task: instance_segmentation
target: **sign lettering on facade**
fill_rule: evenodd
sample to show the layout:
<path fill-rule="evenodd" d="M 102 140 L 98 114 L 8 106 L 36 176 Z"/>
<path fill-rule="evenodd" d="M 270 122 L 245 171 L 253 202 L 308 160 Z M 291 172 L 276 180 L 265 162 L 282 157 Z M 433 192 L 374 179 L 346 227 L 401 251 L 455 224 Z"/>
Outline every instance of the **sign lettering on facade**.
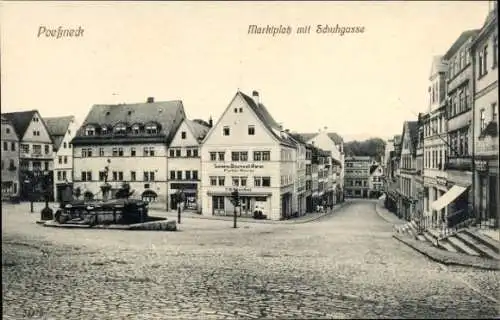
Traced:
<path fill-rule="evenodd" d="M 229 164 L 214 164 L 215 169 L 224 169 L 224 172 L 252 172 L 256 169 L 263 169 L 265 165 L 255 164 L 254 163 L 248 164 L 236 164 L 233 163 Z"/>
<path fill-rule="evenodd" d="M 238 190 L 238 192 L 251 192 L 252 190 L 251 188 L 245 187 L 239 187 L 241 188 L 235 187 L 225 187 L 226 191 L 232 192 L 233 191 Z"/>
<path fill-rule="evenodd" d="M 476 160 L 475 163 L 476 169 L 479 171 L 487 171 L 488 169 L 488 162 L 483 160 Z"/>
<path fill-rule="evenodd" d="M 442 177 L 436 177 L 436 181 L 438 185 L 441 185 L 446 186 L 447 184 L 447 179 Z"/>

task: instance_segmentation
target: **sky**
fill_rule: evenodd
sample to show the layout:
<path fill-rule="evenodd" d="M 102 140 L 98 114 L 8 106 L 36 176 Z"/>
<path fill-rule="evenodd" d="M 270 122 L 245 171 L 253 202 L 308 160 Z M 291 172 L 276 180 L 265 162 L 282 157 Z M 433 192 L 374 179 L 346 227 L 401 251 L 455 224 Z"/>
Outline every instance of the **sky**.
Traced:
<path fill-rule="evenodd" d="M 375 137 L 386 139 L 402 131 L 404 120 L 416 121 L 418 112 L 425 112 L 428 105 L 427 88 L 432 56 L 444 54 L 464 30 L 481 28 L 488 11 L 488 1 L 397 2 L 133 2 L 0 2 L 1 102 L 2 113 L 36 109 L 45 117 L 74 115 L 81 124 L 93 104 L 146 102 L 147 97 L 154 97 L 156 101 L 182 100 L 188 117 L 217 120 L 238 90 L 250 95 L 255 89 L 274 118 L 286 128 L 298 132 L 316 132 L 321 128 L 340 134 L 345 141 Z M 54 38 L 39 34 L 40 28 L 55 29 L 59 27 L 84 29 L 82 37 Z M 261 26 L 291 26 L 291 35 L 248 34 L 249 24 Z M 317 34 L 317 25 L 336 27 L 364 27 L 364 32 L 340 35 L 336 33 Z M 311 25 L 311 34 L 295 34 L 296 28 Z"/>

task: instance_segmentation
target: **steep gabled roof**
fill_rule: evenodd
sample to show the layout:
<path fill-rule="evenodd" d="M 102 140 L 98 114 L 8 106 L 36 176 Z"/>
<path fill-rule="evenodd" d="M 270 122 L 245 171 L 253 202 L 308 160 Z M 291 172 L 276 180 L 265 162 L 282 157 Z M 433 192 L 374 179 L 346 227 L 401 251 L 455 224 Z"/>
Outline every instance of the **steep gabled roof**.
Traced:
<path fill-rule="evenodd" d="M 187 125 L 190 129 L 195 139 L 199 142 L 203 140 L 210 129 L 210 126 L 201 124 L 201 123 L 191 120 L 185 119 L 185 121 Z"/>
<path fill-rule="evenodd" d="M 429 79 L 433 78 L 433 76 L 439 73 L 446 72 L 448 67 L 447 63 L 444 61 L 442 56 L 434 56 L 432 61 L 431 70 L 430 72 Z"/>
<path fill-rule="evenodd" d="M 74 116 L 65 116 L 61 117 L 52 117 L 46 118 L 44 119 L 48 130 L 49 134 L 53 136 L 65 135 L 69 127 L 70 123 L 74 120 Z"/>
<path fill-rule="evenodd" d="M 93 106 L 73 139 L 73 144 L 90 140 L 95 141 L 100 140 L 104 137 L 94 136 L 89 137 L 84 135 L 84 128 L 90 124 L 98 126 L 105 125 L 109 127 L 121 123 L 131 124 L 140 123 L 138 124 L 156 123 L 160 125 L 158 136 L 163 137 L 168 144 L 170 142 L 181 123 L 185 118 L 185 114 L 183 104 L 179 99 L 174 101 L 150 102 L 128 104 L 108 105 L 98 104 Z"/>
<path fill-rule="evenodd" d="M 342 137 L 336 133 L 334 132 L 328 132 L 327 134 L 330 139 L 336 144 L 343 144 L 344 142 Z M 301 136 L 307 141 L 317 136 L 320 133 L 299 133 L 300 137 Z"/>
<path fill-rule="evenodd" d="M 240 94 L 248 105 L 254 112 L 261 121 L 264 126 L 270 131 L 272 135 L 276 138 L 282 143 L 293 146 L 295 146 L 297 142 L 290 138 L 288 133 L 284 132 L 282 128 L 274 119 L 268 111 L 266 107 L 261 103 L 257 104 L 254 99 L 243 93 L 238 90 L 238 94 Z"/>
<path fill-rule="evenodd" d="M 370 169 L 369 173 L 370 171 L 370 176 L 379 166 L 380 168 L 380 164 L 373 164 L 375 165 L 371 165 Z"/>
<path fill-rule="evenodd" d="M 33 116 L 39 111 L 35 110 L 30 110 L 28 111 L 24 111 L 8 113 L 4 113 L 1 115 L 11 122 L 20 140 L 23 138 L 33 118 Z"/>
<path fill-rule="evenodd" d="M 418 141 L 418 121 L 409 121 L 407 122 L 410 138 L 412 146 L 412 151 L 415 152 L 416 150 L 417 145 Z"/>
<path fill-rule="evenodd" d="M 453 44 L 448 50 L 443 57 L 443 59 L 448 60 L 457 52 L 468 39 L 475 36 L 479 33 L 480 29 L 473 29 L 471 30 L 467 30 L 461 33 L 459 37 L 457 38 Z"/>

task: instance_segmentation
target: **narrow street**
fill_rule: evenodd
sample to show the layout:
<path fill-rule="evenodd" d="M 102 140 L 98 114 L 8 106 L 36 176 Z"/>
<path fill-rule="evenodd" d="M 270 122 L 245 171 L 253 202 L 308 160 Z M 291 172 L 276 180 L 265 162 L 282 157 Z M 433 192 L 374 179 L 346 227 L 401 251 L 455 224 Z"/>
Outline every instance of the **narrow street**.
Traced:
<path fill-rule="evenodd" d="M 498 272 L 442 267 L 392 238 L 392 226 L 376 214 L 373 200 L 350 200 L 346 206 L 329 216 L 305 224 L 274 224 L 240 223 L 238 229 L 232 229 L 229 222 L 198 219 L 184 219 L 179 232 L 135 232 L 104 230 L 78 230 L 45 228 L 34 223 L 38 214 L 26 214 L 27 204 L 6 206 L 2 210 L 2 261 L 3 315 L 5 319 L 44 317 L 51 319 L 93 318 L 97 319 L 138 318 L 143 319 L 184 318 L 188 319 L 261 318 L 277 319 L 312 318 L 489 318 L 499 316 L 498 304 L 487 297 L 498 297 L 500 277 Z"/>

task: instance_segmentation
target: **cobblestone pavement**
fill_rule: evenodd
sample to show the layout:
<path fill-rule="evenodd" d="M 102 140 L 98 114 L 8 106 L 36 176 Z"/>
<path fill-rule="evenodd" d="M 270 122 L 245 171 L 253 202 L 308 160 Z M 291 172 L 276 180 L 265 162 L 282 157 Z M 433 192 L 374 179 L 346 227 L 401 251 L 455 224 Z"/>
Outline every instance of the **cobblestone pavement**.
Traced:
<path fill-rule="evenodd" d="M 157 232 L 45 228 L 35 224 L 39 214 L 29 214 L 26 204 L 2 207 L 2 261 L 3 317 L 7 319 L 37 318 L 56 319 L 237 319 L 264 318 L 272 319 L 373 318 L 491 318 L 499 315 L 498 304 L 494 299 L 499 291 L 500 276 L 498 271 L 481 271 L 464 268 L 444 268 L 392 238 L 392 226 L 377 215 L 373 200 L 355 200 L 334 214 L 309 223 L 288 225 L 240 223 L 236 230 L 226 221 L 198 219 L 184 219 L 179 232 Z"/>

